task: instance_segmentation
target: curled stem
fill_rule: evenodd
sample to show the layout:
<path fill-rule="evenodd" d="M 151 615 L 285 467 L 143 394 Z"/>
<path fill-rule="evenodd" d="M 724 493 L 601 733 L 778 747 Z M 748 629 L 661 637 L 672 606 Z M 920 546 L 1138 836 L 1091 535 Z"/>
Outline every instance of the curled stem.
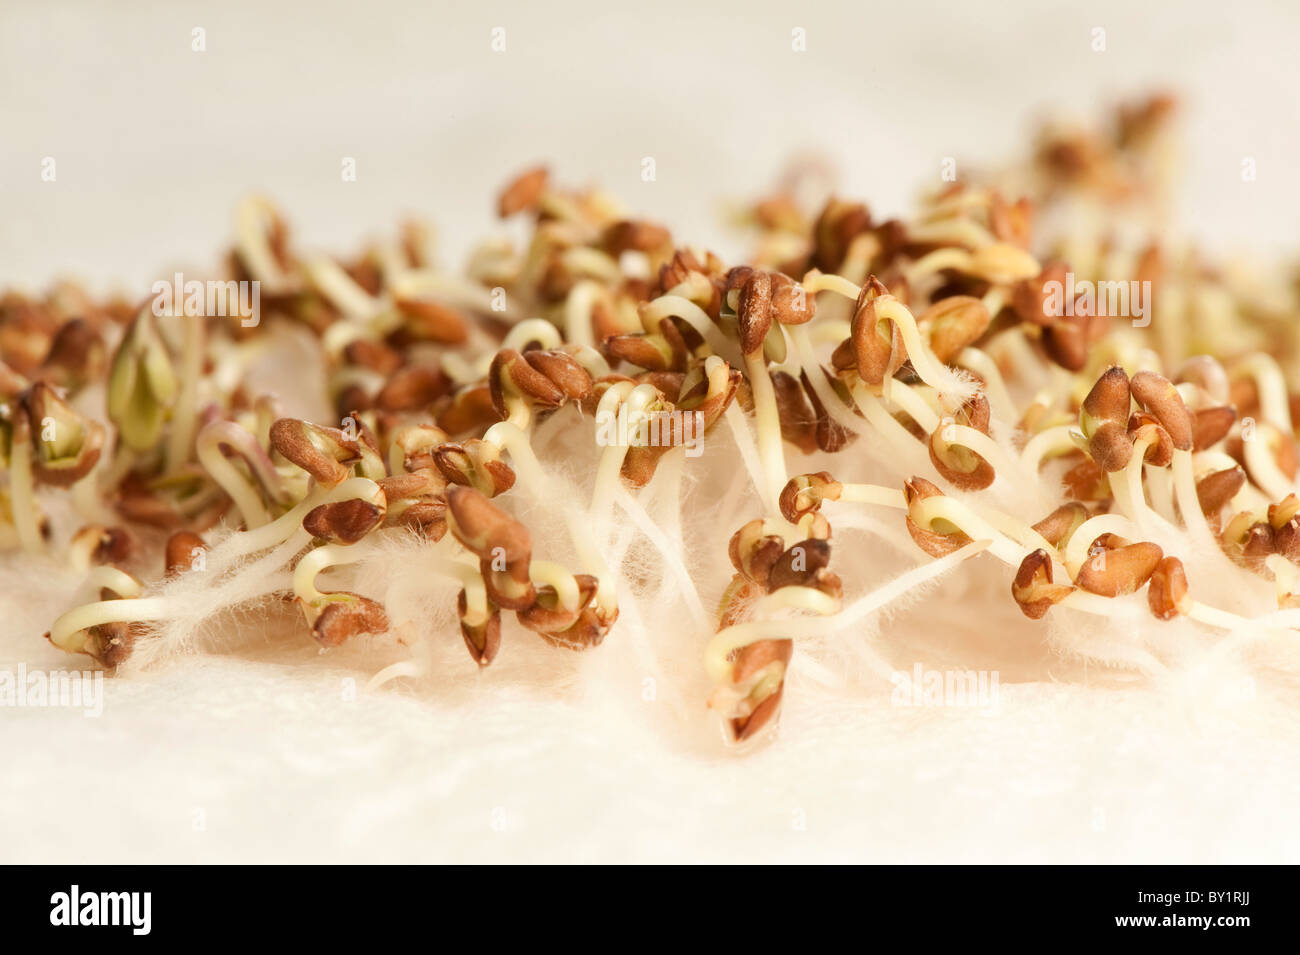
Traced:
<path fill-rule="evenodd" d="M 260 478 L 263 486 L 275 487 L 279 481 L 268 456 L 257 443 L 253 435 L 236 423 L 227 421 L 214 421 L 200 430 L 196 443 L 196 447 L 200 463 L 211 477 L 230 497 L 238 509 L 246 527 L 250 529 L 261 527 L 270 521 L 270 516 L 258 491 L 237 467 L 228 460 L 222 450 L 223 445 L 234 448 Z"/>

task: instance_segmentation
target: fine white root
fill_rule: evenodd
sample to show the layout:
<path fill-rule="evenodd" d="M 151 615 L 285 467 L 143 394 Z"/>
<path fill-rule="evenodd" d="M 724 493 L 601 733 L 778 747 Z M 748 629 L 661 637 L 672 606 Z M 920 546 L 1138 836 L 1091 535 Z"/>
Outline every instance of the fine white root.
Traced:
<path fill-rule="evenodd" d="M 783 610 L 801 610 L 822 615 L 823 619 L 800 617 L 767 618 L 743 622 L 720 630 L 711 640 L 705 652 L 705 668 L 716 684 L 730 682 L 733 664 L 728 658 L 735 650 L 760 640 L 805 637 L 853 625 L 925 583 L 938 577 L 987 548 L 989 541 L 974 541 L 950 554 L 914 568 L 857 600 L 841 611 L 837 601 L 819 591 L 802 587 L 785 587 L 765 596 L 754 604 L 754 616 L 761 617 Z"/>
<path fill-rule="evenodd" d="M 222 450 L 223 444 L 238 444 L 237 450 L 241 450 L 254 443 L 253 436 L 236 424 L 218 421 L 208 425 L 199 433 L 196 445 L 199 462 L 216 483 L 228 494 L 238 510 L 246 528 L 253 530 L 270 522 L 270 516 L 258 491 L 237 467 L 228 460 Z M 248 440 L 240 440 L 241 432 Z"/>

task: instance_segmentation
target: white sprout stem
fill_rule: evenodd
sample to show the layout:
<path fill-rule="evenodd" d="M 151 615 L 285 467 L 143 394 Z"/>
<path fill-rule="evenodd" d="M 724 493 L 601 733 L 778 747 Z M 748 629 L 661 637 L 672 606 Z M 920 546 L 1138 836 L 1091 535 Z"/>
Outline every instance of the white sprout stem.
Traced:
<path fill-rule="evenodd" d="M 905 272 L 909 285 L 919 285 L 924 278 L 946 269 L 953 269 L 966 273 L 970 271 L 972 256 L 963 249 L 951 248 L 942 248 L 927 254 L 908 267 Z"/>
<path fill-rule="evenodd" d="M 1059 425 L 1041 431 L 1028 441 L 1021 453 L 1020 460 L 1023 469 L 1031 475 L 1037 474 L 1043 460 L 1048 457 L 1062 454 L 1078 449 L 1071 435 L 1074 430 L 1071 425 Z"/>
<path fill-rule="evenodd" d="M 518 313 L 508 300 L 500 303 L 494 301 L 491 289 L 454 275 L 437 273 L 428 269 L 406 271 L 392 286 L 393 296 L 399 298 L 439 297 L 478 312 L 502 314 L 509 319 L 517 319 Z"/>
<path fill-rule="evenodd" d="M 898 327 L 910 362 L 920 378 L 942 393 L 946 391 L 967 396 L 973 390 L 958 378 L 935 357 L 921 336 L 915 319 L 910 310 L 898 300 L 891 297 L 878 300 L 875 311 L 879 318 L 891 321 Z"/>
<path fill-rule="evenodd" d="M 1114 598 L 1106 597 L 1083 590 L 1076 589 L 1059 602 L 1059 606 L 1101 617 L 1114 618 L 1116 613 L 1115 608 Z"/>
<path fill-rule="evenodd" d="M 107 463 L 104 456 L 101 457 L 87 474 L 73 485 L 71 495 L 74 506 L 78 514 L 88 522 L 101 522 L 109 512 L 99 495 L 99 484 L 98 475 Z"/>
<path fill-rule="evenodd" d="M 996 334 L 979 349 L 989 354 L 993 361 L 1013 368 L 1020 379 L 1025 380 L 1033 379 L 1033 387 L 1040 387 L 1045 383 L 1058 378 L 1053 370 L 1043 368 L 1022 327 L 1017 326 Z M 1063 369 L 1058 369 L 1062 378 L 1068 379 L 1071 375 Z"/>
<path fill-rule="evenodd" d="M 941 439 L 949 444 L 963 447 L 979 455 L 992 465 L 996 473 L 1006 474 L 1009 478 L 1020 469 L 1020 462 L 1006 451 L 1001 445 L 988 435 L 970 426 L 957 424 L 949 419 L 949 423 L 944 424 L 941 433 Z"/>
<path fill-rule="evenodd" d="M 1134 502 L 1134 493 L 1127 479 L 1127 467 L 1119 471 L 1107 473 L 1107 481 L 1116 506 L 1120 513 L 1127 519 L 1133 523 L 1143 537 L 1147 536 L 1149 532 L 1138 512 L 1141 506 Z"/>
<path fill-rule="evenodd" d="M 1262 352 L 1256 352 L 1245 358 L 1234 371 L 1247 374 L 1255 380 L 1259 395 L 1260 408 L 1263 418 L 1287 434 L 1293 433 L 1286 382 L 1276 359 Z"/>
<path fill-rule="evenodd" d="M 542 500 L 558 500 L 552 481 L 538 459 L 524 431 L 510 420 L 492 426 L 484 435 L 484 439 L 509 453 L 512 464 L 522 481 L 531 487 Z M 607 612 L 614 608 L 615 586 L 608 565 L 597 545 L 589 524 L 576 515 L 572 507 L 566 503 L 561 508 L 580 561 L 585 570 L 598 579 L 597 603 Z M 568 577 L 576 593 L 576 586 L 570 573 Z"/>
<path fill-rule="evenodd" d="M 1026 549 L 1041 549 L 1050 555 L 1055 554 L 1056 548 L 1031 526 L 1015 517 L 995 508 L 982 506 L 976 501 L 970 501 L 967 505 L 979 516 L 1003 534 L 1020 544 Z"/>
<path fill-rule="evenodd" d="M 336 361 L 341 360 L 344 351 L 349 344 L 359 340 L 371 340 L 375 339 L 373 325 L 355 321 L 336 321 L 329 325 L 320 336 L 322 350 L 332 359 Z"/>
<path fill-rule="evenodd" d="M 841 484 L 840 496 L 835 499 L 840 502 L 851 503 L 868 503 L 903 510 L 908 509 L 905 497 L 900 489 L 868 484 Z"/>
<path fill-rule="evenodd" d="M 878 434 L 899 456 L 899 464 L 910 461 L 919 462 L 923 457 L 920 447 L 911 433 L 890 414 L 878 397 L 869 393 L 864 385 L 859 382 L 852 388 L 852 396 L 868 422 L 874 427 Z M 913 470 L 910 465 L 902 470 Z"/>
<path fill-rule="evenodd" d="M 1201 509 L 1196 489 L 1193 465 L 1192 452 L 1176 449 L 1173 453 L 1172 468 L 1176 501 L 1183 523 L 1199 546 L 1217 550 L 1217 543 Z"/>
<path fill-rule="evenodd" d="M 387 463 L 388 469 L 390 474 L 395 476 L 409 473 L 406 468 L 405 463 L 406 457 L 405 452 L 398 442 L 394 441 L 389 444 Z"/>
<path fill-rule="evenodd" d="M 852 325 L 850 320 L 830 318 L 824 319 L 820 318 L 808 329 L 809 340 L 814 344 L 837 346 L 850 336 L 852 331 Z M 782 326 L 783 329 L 798 328 L 803 328 L 807 326 Z"/>
<path fill-rule="evenodd" d="M 441 575 L 458 581 L 466 592 L 467 613 L 465 619 L 471 625 L 479 625 L 491 616 L 484 582 L 477 566 L 455 557 L 444 556 L 436 551 L 423 559 L 423 564 L 433 571 Z"/>
<path fill-rule="evenodd" d="M 948 496 L 936 496 L 916 502 L 912 518 L 914 522 L 925 528 L 930 528 L 935 520 L 943 520 L 954 525 L 963 533 L 974 540 L 985 540 L 991 554 L 1011 567 L 1018 568 L 1024 556 L 1023 546 L 999 530 L 960 501 Z"/>
<path fill-rule="evenodd" d="M 363 687 L 363 692 L 372 692 L 395 679 L 406 677 L 421 677 L 430 671 L 426 663 L 409 660 L 402 660 L 386 666 L 372 676 Z"/>
<path fill-rule="evenodd" d="M 484 435 L 484 440 L 505 451 L 510 455 L 512 464 L 521 479 L 540 494 L 547 494 L 550 490 L 550 479 L 537 457 L 524 431 L 512 421 L 505 421 L 492 425 Z"/>
<path fill-rule="evenodd" d="M 782 588 L 755 603 L 755 613 L 790 606 L 790 597 L 769 605 L 766 601 L 787 591 L 809 591 L 822 599 L 807 598 L 805 609 L 829 615 L 826 619 L 791 618 L 748 621 L 719 631 L 710 642 L 706 650 L 706 669 L 716 684 L 730 682 L 734 664 L 726 658 L 734 651 L 762 639 L 781 639 L 825 633 L 828 628 L 840 629 L 854 624 L 927 582 L 935 579 L 989 547 L 989 541 L 973 541 L 952 553 L 909 570 L 854 602 L 836 614 L 830 597 L 810 588 Z"/>
<path fill-rule="evenodd" d="M 1110 533 L 1126 538 L 1135 536 L 1133 522 L 1128 518 L 1119 514 L 1103 514 L 1088 519 L 1074 532 L 1068 541 L 1064 555 L 1064 562 L 1072 580 L 1076 577 L 1080 569 L 1088 558 L 1089 550 L 1098 537 Z"/>
<path fill-rule="evenodd" d="M 142 585 L 137 579 L 115 567 L 102 565 L 90 569 L 80 589 L 94 594 L 93 602 L 75 609 L 80 610 L 105 606 L 122 602 L 116 599 L 102 600 L 98 597 L 103 589 L 109 590 L 120 598 L 137 598 L 142 591 Z M 76 626 L 79 618 L 74 618 L 70 621 L 63 621 L 69 614 L 63 614 L 51 628 L 50 639 L 56 646 L 68 652 L 78 652 L 84 648 L 86 626 Z M 82 637 L 80 641 L 75 639 L 78 635 Z M 93 614 L 84 618 L 90 619 Z"/>
<path fill-rule="evenodd" d="M 266 525 L 270 520 L 270 516 L 256 488 L 226 456 L 221 449 L 222 444 L 232 441 L 233 432 L 226 422 L 213 422 L 199 433 L 196 444 L 199 462 L 217 484 L 229 495 L 239 511 L 246 527 L 251 530 Z M 243 429 L 237 424 L 232 427 Z"/>
<path fill-rule="evenodd" d="M 616 439 L 603 449 L 598 465 L 591 509 L 602 534 L 608 526 L 614 495 L 628 448 L 621 435 L 616 435 Z M 636 425 L 635 416 L 640 414 L 658 395 L 655 387 L 645 384 L 636 386 L 631 382 L 620 382 L 611 386 L 602 396 L 597 408 L 597 421 L 614 420 L 619 411 L 620 404 L 625 404 L 627 411 L 628 431 L 630 435 Z"/>
<path fill-rule="evenodd" d="M 577 345 L 571 355 L 588 373 L 595 380 L 609 375 L 611 370 L 609 365 L 604 356 L 593 347 L 584 345 Z"/>
<path fill-rule="evenodd" d="M 181 388 L 173 413 L 166 454 L 166 473 L 174 473 L 188 462 L 194 448 L 195 435 L 198 429 L 198 391 L 201 380 L 204 351 L 204 319 L 202 315 L 189 315 L 182 311 L 179 317 L 184 324 L 180 374 Z"/>
<path fill-rule="evenodd" d="M 301 528 L 301 522 L 310 511 L 319 505 L 354 498 L 376 501 L 384 499 L 383 492 L 377 483 L 367 478 L 352 477 L 329 489 L 316 487 L 297 505 L 275 520 L 258 528 L 234 534 L 221 544 L 214 556 L 223 559 L 235 559 L 288 541 L 297 533 L 301 533 L 305 544 L 309 537 Z"/>
<path fill-rule="evenodd" d="M 382 281 L 383 287 L 390 288 L 412 269 L 407 263 L 404 251 L 399 243 L 390 240 L 386 240 L 378 245 L 376 250 Z"/>
<path fill-rule="evenodd" d="M 906 384 L 891 378 L 883 382 L 882 395 L 906 412 L 927 434 L 933 432 L 940 422 L 940 416 L 925 400 L 923 396 Z"/>
<path fill-rule="evenodd" d="M 107 589 L 124 598 L 134 598 L 139 596 L 143 589 L 142 584 L 136 578 L 117 568 L 110 565 L 99 565 L 89 570 L 83 583 L 83 588 L 97 595 L 102 589 Z"/>
<path fill-rule="evenodd" d="M 529 577 L 533 582 L 551 586 L 556 592 L 558 605 L 566 611 L 573 612 L 579 609 L 580 594 L 578 585 L 572 573 L 558 563 L 541 560 L 532 560 L 529 565 Z"/>
<path fill-rule="evenodd" d="M 759 456 L 764 477 L 763 494 L 765 505 L 773 517 L 780 517 L 779 496 L 787 480 L 787 472 L 784 457 L 783 441 L 773 385 L 761 348 L 753 354 L 745 356 L 745 364 L 749 374 L 754 406 Z"/>
<path fill-rule="evenodd" d="M 83 630 L 109 622 L 139 622 L 169 619 L 184 615 L 191 607 L 193 598 L 187 595 L 104 600 L 76 607 L 61 616 L 51 628 L 51 639 L 65 650 L 77 653 L 85 642 L 76 643 L 73 638 Z M 274 572 L 311 541 L 308 532 L 299 529 L 288 534 L 274 551 L 261 557 L 242 569 L 247 579 L 275 581 Z M 244 546 L 243 538 L 263 534 L 265 527 L 257 531 L 236 533 L 218 549 L 214 549 L 209 565 L 210 570 L 216 570 L 218 553 L 222 562 L 235 559 L 255 549 L 226 553 L 221 551 L 233 543 Z M 229 601 L 239 603 L 254 597 L 239 587 L 230 591 Z M 131 594 L 135 581 L 116 581 L 123 588 L 118 592 Z M 259 590 L 260 594 L 273 592 L 279 585 L 273 582 Z"/>
<path fill-rule="evenodd" d="M 1152 508 L 1163 520 L 1166 525 L 1170 525 L 1174 519 L 1174 495 L 1172 474 L 1168 468 L 1148 465 L 1145 468 L 1145 477 Z"/>
<path fill-rule="evenodd" d="M 978 375 L 985 383 L 985 392 L 990 404 L 993 418 L 1014 426 L 1018 417 L 1014 403 L 997 363 L 987 352 L 979 348 L 967 347 L 959 353 L 956 363 Z"/>
<path fill-rule="evenodd" d="M 1293 482 L 1281 471 L 1261 435 L 1257 433 L 1252 439 L 1243 441 L 1243 452 L 1251 477 L 1260 488 L 1275 501 L 1280 500 L 1295 490 Z"/>
<path fill-rule="evenodd" d="M 929 197 L 929 208 L 922 213 L 924 221 L 934 222 L 947 220 L 961 215 L 970 210 L 978 210 L 986 208 L 990 203 L 990 197 L 987 190 L 979 187 L 970 187 L 951 195 Z"/>
<path fill-rule="evenodd" d="M 867 433 L 866 423 L 845 404 L 827 379 L 815 355 L 809 333 L 806 325 L 781 326 L 792 345 L 799 362 L 820 402 L 831 418 L 842 427 L 861 436 Z"/>
<path fill-rule="evenodd" d="M 606 293 L 603 286 L 593 280 L 583 280 L 576 283 L 566 299 L 564 312 L 566 337 L 569 342 L 581 346 L 594 347 L 593 312 L 596 304 Z"/>
<path fill-rule="evenodd" d="M 50 635 L 51 642 L 62 649 L 77 653 L 85 642 L 78 643 L 74 640 L 76 636 L 93 627 L 108 623 L 121 622 L 138 622 L 162 620 L 175 615 L 182 608 L 181 598 L 150 597 L 146 598 L 112 599 L 79 606 L 58 617 L 51 626 Z"/>
<path fill-rule="evenodd" d="M 703 309 L 685 297 L 671 293 L 659 297 L 641 307 L 642 322 L 656 328 L 663 318 L 675 317 L 684 320 L 703 338 L 714 352 L 724 357 L 734 356 L 736 349 L 730 344 L 721 330 Z"/>
<path fill-rule="evenodd" d="M 881 252 L 881 242 L 873 232 L 864 232 L 851 242 L 844 260 L 840 268 L 840 273 L 852 281 L 860 283 L 866 280 L 870 263 Z"/>
<path fill-rule="evenodd" d="M 612 445 L 603 450 L 598 464 L 595 485 L 593 492 L 591 511 L 599 527 L 607 528 L 613 499 L 617 488 L 622 464 L 626 456 L 627 450 L 626 446 Z"/>
<path fill-rule="evenodd" d="M 602 251 L 586 246 L 573 246 L 560 252 L 560 260 L 571 273 L 590 276 L 611 284 L 620 281 L 623 277 L 619 264 L 613 257 Z"/>
<path fill-rule="evenodd" d="M 550 477 L 541 464 L 523 430 L 507 420 L 492 426 L 484 435 L 483 439 L 509 452 L 512 464 L 522 481 L 530 486 L 542 500 L 555 500 L 559 498 Z M 615 585 L 608 564 L 597 545 L 590 524 L 577 514 L 572 506 L 566 502 L 562 504 L 563 514 L 580 561 L 586 572 L 598 579 L 597 603 L 608 613 L 615 605 Z"/>
<path fill-rule="evenodd" d="M 506 397 L 504 401 L 508 413 L 505 421 L 523 432 L 528 429 L 532 420 L 532 413 L 530 404 L 521 397 Z"/>
<path fill-rule="evenodd" d="M 330 567 L 349 564 L 365 559 L 375 551 L 375 543 L 368 538 L 350 545 L 327 544 L 316 547 L 300 558 L 293 572 L 293 589 L 296 596 L 305 604 L 316 607 L 327 595 L 316 588 L 315 581 L 318 575 Z"/>
<path fill-rule="evenodd" d="M 1194 601 L 1189 601 L 1185 616 L 1213 628 L 1234 631 L 1267 625 L 1273 622 L 1268 618 L 1256 620 L 1243 617 Z M 1081 590 L 1075 590 L 1066 596 L 1058 606 L 1102 617 L 1115 618 L 1115 599 Z"/>
<path fill-rule="evenodd" d="M 997 316 L 1004 306 L 1006 299 L 1006 293 L 1004 287 L 995 284 L 983 297 L 982 301 L 990 317 Z"/>
<path fill-rule="evenodd" d="M 957 377 L 954 373 L 939 362 L 921 336 L 915 318 L 907 307 L 892 296 L 876 300 L 876 314 L 879 319 L 893 322 L 899 330 L 908 358 L 919 377 L 926 383 L 940 391 L 965 396 L 972 392 L 971 387 Z M 827 290 L 834 291 L 856 300 L 861 291 L 859 286 L 841 277 L 811 272 L 804 280 L 805 290 Z"/>
<path fill-rule="evenodd" d="M 20 440 L 13 440 L 10 459 L 10 505 L 15 528 L 23 550 L 30 554 L 44 553 L 45 545 L 40 529 L 39 503 L 35 494 L 31 455 L 32 451 L 30 436 Z"/>
<path fill-rule="evenodd" d="M 575 507 L 566 502 L 564 509 L 564 514 L 579 561 L 586 571 L 597 579 L 596 604 L 608 615 L 617 608 L 616 593 L 616 580 L 603 553 L 598 546 L 589 526 L 576 511 Z"/>
<path fill-rule="evenodd" d="M 1157 527 L 1166 531 L 1174 529 L 1148 506 L 1143 485 L 1144 461 L 1147 451 L 1153 442 L 1146 436 L 1135 439 L 1128 465 L 1119 471 L 1108 473 L 1108 480 L 1114 497 L 1122 512 L 1132 520 L 1143 538 L 1148 538 Z"/>
<path fill-rule="evenodd" d="M 476 382 L 483 377 L 483 374 L 461 355 L 452 351 L 444 351 L 440 357 L 440 365 L 443 371 L 458 385 L 462 385 Z"/>
<path fill-rule="evenodd" d="M 829 273 L 823 273 L 815 269 L 805 275 L 801 283 L 808 294 L 815 294 L 822 291 L 831 291 L 850 299 L 856 300 L 862 291 L 859 285 L 841 276 Z"/>
<path fill-rule="evenodd" d="M 144 589 L 142 583 L 131 575 L 111 565 L 101 565 L 93 568 L 88 572 L 81 588 L 92 593 L 96 596 L 95 603 L 106 603 L 110 601 L 99 601 L 99 594 L 104 590 L 110 591 L 118 598 L 137 599 Z M 64 650 L 69 648 L 65 645 L 61 645 Z M 67 636 L 75 635 L 75 631 Z"/>
<path fill-rule="evenodd" d="M 539 342 L 544 349 L 553 349 L 562 344 L 563 338 L 554 324 L 542 318 L 532 318 L 517 323 L 509 331 L 502 343 L 502 347 L 516 350 L 520 350 L 530 342 Z"/>
<path fill-rule="evenodd" d="M 1276 622 L 1270 614 L 1259 618 L 1248 618 L 1192 600 L 1186 612 L 1187 617 L 1212 627 L 1232 631 L 1246 630 L 1260 627 L 1272 629 L 1276 629 Z"/>
<path fill-rule="evenodd" d="M 1240 466 L 1237 460 L 1221 451 L 1197 451 L 1192 453 L 1192 474 L 1202 474 L 1216 470 L 1231 470 Z M 1244 481 L 1241 489 L 1233 496 L 1230 506 L 1233 511 L 1256 511 L 1273 503 L 1264 493 L 1249 481 Z"/>
<path fill-rule="evenodd" d="M 800 631 L 800 623 L 807 625 L 808 621 L 795 618 L 769 618 L 745 622 L 724 628 L 713 636 L 705 650 L 705 667 L 711 678 L 718 683 L 729 682 L 735 665 L 728 658 L 732 652 L 762 639 L 785 639 Z M 760 598 L 753 606 L 753 613 L 760 617 L 786 610 L 800 610 L 825 616 L 833 615 L 841 608 L 838 600 L 813 588 L 797 586 L 782 587 Z"/>
<path fill-rule="evenodd" d="M 969 245 L 976 248 L 994 244 L 997 240 L 988 229 L 976 222 L 964 216 L 938 219 L 913 225 L 909 228 L 908 235 L 909 240 L 924 243 L 936 243 Z"/>
<path fill-rule="evenodd" d="M 1276 590 L 1276 594 L 1279 604 L 1287 597 L 1297 592 L 1296 584 L 1298 577 L 1296 565 L 1280 554 L 1273 553 L 1268 555 L 1265 559 L 1265 565 L 1274 575 Z"/>
<path fill-rule="evenodd" d="M 250 197 L 241 203 L 237 211 L 236 228 L 236 244 L 241 258 L 250 273 L 271 291 L 279 291 L 290 284 L 289 277 L 281 269 L 270 247 L 262 221 L 263 216 L 273 214 L 273 208 L 267 200 L 259 197 Z"/>
<path fill-rule="evenodd" d="M 369 319 L 381 310 L 381 302 L 372 296 L 359 285 L 333 259 L 318 257 L 306 263 L 305 269 L 313 285 L 343 313 L 354 319 Z"/>

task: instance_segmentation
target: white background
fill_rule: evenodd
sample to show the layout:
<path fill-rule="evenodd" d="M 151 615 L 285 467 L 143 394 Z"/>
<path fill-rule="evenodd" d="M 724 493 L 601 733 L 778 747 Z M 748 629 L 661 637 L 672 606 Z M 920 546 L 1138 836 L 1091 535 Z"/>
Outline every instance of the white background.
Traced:
<path fill-rule="evenodd" d="M 229 239 L 233 203 L 253 188 L 279 198 L 304 243 L 342 251 L 408 213 L 426 214 L 443 227 L 449 251 L 494 228 L 491 199 L 502 182 L 526 163 L 547 160 L 563 182 L 599 182 L 697 241 L 716 238 L 719 199 L 745 197 L 770 184 L 792 151 L 822 150 L 838 163 L 845 193 L 864 197 L 884 214 L 903 212 L 918 187 L 934 185 L 942 157 L 989 162 L 1021 147 L 1032 119 L 1047 108 L 1087 118 L 1118 97 L 1159 85 L 1185 94 L 1188 138 L 1186 223 L 1211 243 L 1291 243 L 1295 159 L 1300 143 L 1293 105 L 1300 91 L 1294 56 L 1300 16 L 1294 4 L 1088 2 L 838 3 L 385 3 L 8 3 L 0 11 L 0 104 L 4 115 L 0 281 L 39 284 L 65 271 L 138 289 L 174 264 L 210 264 Z M 1259 181 L 1245 186 L 1239 172 L 1244 156 L 1255 157 Z M 41 159 L 56 158 L 58 182 L 40 181 Z M 640 181 L 640 160 L 656 158 L 657 182 Z M 344 156 L 357 160 L 357 182 L 340 181 Z M 491 29 L 506 29 L 507 51 L 491 52 Z M 807 53 L 791 52 L 793 28 L 806 30 Z M 190 50 L 194 27 L 206 29 L 207 52 Z M 1092 52 L 1092 29 L 1106 30 L 1106 52 Z"/>

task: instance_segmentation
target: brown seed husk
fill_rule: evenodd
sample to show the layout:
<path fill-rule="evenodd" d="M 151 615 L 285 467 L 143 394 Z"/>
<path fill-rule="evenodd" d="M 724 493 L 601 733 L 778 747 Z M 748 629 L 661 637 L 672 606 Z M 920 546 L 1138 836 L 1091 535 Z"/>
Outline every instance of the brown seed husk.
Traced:
<path fill-rule="evenodd" d="M 1151 575 L 1148 586 L 1148 604 L 1153 615 L 1159 620 L 1169 620 L 1188 611 L 1190 603 L 1186 574 L 1182 563 L 1178 558 L 1170 556 L 1162 559 L 1156 566 Z"/>
<path fill-rule="evenodd" d="M 171 535 L 166 542 L 164 558 L 164 575 L 169 578 L 177 576 L 192 569 L 200 553 L 208 551 L 207 545 L 199 535 L 187 530 L 181 530 Z"/>
<path fill-rule="evenodd" d="M 359 595 L 347 593 L 329 594 L 330 598 L 313 625 L 313 636 L 322 646 L 329 647 L 339 646 L 351 637 L 366 634 L 378 634 L 386 632 L 389 628 L 388 617 L 382 605 L 375 601 Z"/>
<path fill-rule="evenodd" d="M 1143 586 L 1163 557 L 1163 550 L 1152 542 L 1138 542 L 1110 549 L 1097 548 L 1078 571 L 1075 582 L 1082 589 L 1107 597 L 1115 597 L 1135 592 Z"/>
<path fill-rule="evenodd" d="M 1053 582 L 1053 567 L 1051 557 L 1043 549 L 1036 549 L 1028 554 L 1021 563 L 1013 580 L 1011 589 L 1013 598 L 1023 613 L 1031 619 L 1040 619 L 1054 606 L 1074 591 L 1074 587 L 1067 585 L 1058 585 Z"/>
<path fill-rule="evenodd" d="M 977 341 L 987 329 L 992 319 L 982 300 L 971 296 L 956 295 L 946 298 L 930 306 L 918 319 L 920 326 L 929 328 L 929 344 L 937 359 L 946 364 L 952 362 L 963 349 Z"/>
<path fill-rule="evenodd" d="M 302 523 L 303 528 L 315 537 L 329 542 L 347 545 L 359 541 L 384 520 L 385 509 L 367 500 L 353 498 L 320 505 L 308 512 Z"/>
<path fill-rule="evenodd" d="M 1132 396 L 1144 410 L 1156 418 L 1169 435 L 1176 449 L 1186 451 L 1193 449 L 1193 423 L 1191 415 L 1173 383 L 1159 374 L 1149 371 L 1141 371 L 1134 375 L 1130 383 Z"/>
<path fill-rule="evenodd" d="M 536 208 L 545 189 L 549 178 L 548 170 L 542 165 L 525 171 L 509 183 L 501 193 L 498 200 L 498 213 L 501 218 L 506 218 L 519 212 Z"/>

